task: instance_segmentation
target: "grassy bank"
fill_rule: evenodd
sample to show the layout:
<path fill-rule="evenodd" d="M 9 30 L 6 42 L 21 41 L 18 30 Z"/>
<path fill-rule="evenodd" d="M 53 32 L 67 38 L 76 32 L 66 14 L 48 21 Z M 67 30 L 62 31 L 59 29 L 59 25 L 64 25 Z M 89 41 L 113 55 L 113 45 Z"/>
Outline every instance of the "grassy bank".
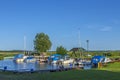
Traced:
<path fill-rule="evenodd" d="M 23 51 L 0 51 L 0 60 L 4 59 L 4 57 L 9 57 L 14 56 L 19 53 L 23 53 Z"/>
<path fill-rule="evenodd" d="M 3 80 L 119 80 L 120 78 L 120 68 L 119 70 L 120 66 L 120 63 L 118 62 L 119 63 L 108 64 L 107 67 L 105 67 L 101 69 L 85 70 L 73 70 L 69 71 L 57 72 L 53 72 L 49 73 L 51 72 L 45 73 L 24 73 L 22 74 L 18 73 L 16 74 L 8 72 L 0 72 L 0 79 Z"/>
<path fill-rule="evenodd" d="M 15 54 L 0 54 L 0 60 L 4 59 L 4 57 L 11 57 L 17 55 Z"/>
<path fill-rule="evenodd" d="M 115 72 L 120 72 L 120 62 L 116 62 L 114 63 L 110 63 L 108 64 L 104 67 L 99 70 L 105 70 Z"/>
<path fill-rule="evenodd" d="M 25 74 L 18 74 L 8 73 L 4 73 L 0 72 L 0 79 L 3 80 L 119 80 L 120 78 L 120 72 L 114 72 L 102 70 L 74 70 L 70 71 L 61 72 L 45 73 L 35 73 L 29 74 L 31 73 Z"/>

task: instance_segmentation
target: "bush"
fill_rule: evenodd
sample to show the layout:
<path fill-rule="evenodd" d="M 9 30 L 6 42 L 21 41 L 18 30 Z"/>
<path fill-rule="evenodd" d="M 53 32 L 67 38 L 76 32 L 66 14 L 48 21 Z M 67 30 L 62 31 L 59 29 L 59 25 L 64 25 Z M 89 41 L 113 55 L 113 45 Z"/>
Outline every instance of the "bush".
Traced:
<path fill-rule="evenodd" d="M 0 60 L 3 60 L 4 57 L 2 56 L 0 56 Z"/>

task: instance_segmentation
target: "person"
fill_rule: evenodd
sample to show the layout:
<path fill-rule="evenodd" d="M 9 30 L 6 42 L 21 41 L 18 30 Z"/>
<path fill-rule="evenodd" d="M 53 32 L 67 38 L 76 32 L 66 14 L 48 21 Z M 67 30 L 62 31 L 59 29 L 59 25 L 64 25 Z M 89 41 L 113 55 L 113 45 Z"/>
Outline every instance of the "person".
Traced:
<path fill-rule="evenodd" d="M 60 64 L 59 66 L 60 70 L 64 70 L 64 68 L 63 64 Z"/>
<path fill-rule="evenodd" d="M 69 67 L 72 68 L 73 66 L 73 64 L 71 63 L 69 63 Z"/>

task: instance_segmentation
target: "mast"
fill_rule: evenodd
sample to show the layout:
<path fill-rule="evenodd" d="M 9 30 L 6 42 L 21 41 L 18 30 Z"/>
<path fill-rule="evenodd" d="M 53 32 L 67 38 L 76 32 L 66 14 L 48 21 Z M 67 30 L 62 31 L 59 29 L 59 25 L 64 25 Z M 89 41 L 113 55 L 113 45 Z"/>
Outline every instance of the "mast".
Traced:
<path fill-rule="evenodd" d="M 24 36 L 24 55 L 26 51 L 26 36 Z"/>
<path fill-rule="evenodd" d="M 80 55 L 81 59 L 82 57 L 82 51 L 80 50 L 81 46 L 80 35 L 80 28 L 78 28 L 78 48 Z"/>
<path fill-rule="evenodd" d="M 89 55 L 88 50 L 89 52 L 89 40 L 86 40 L 87 44 L 87 55 Z"/>
<path fill-rule="evenodd" d="M 80 28 L 78 28 L 78 47 L 80 48 L 81 47 L 80 40 Z"/>

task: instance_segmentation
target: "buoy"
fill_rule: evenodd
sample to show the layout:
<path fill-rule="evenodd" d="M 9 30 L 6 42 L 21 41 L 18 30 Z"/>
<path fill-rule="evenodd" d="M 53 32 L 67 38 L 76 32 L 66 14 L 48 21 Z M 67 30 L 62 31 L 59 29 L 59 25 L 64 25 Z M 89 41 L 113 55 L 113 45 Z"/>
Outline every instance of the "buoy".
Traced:
<path fill-rule="evenodd" d="M 33 68 L 29 71 L 31 71 L 32 74 L 34 70 Z"/>
<path fill-rule="evenodd" d="M 7 70 L 7 66 L 4 66 L 4 71 Z"/>

